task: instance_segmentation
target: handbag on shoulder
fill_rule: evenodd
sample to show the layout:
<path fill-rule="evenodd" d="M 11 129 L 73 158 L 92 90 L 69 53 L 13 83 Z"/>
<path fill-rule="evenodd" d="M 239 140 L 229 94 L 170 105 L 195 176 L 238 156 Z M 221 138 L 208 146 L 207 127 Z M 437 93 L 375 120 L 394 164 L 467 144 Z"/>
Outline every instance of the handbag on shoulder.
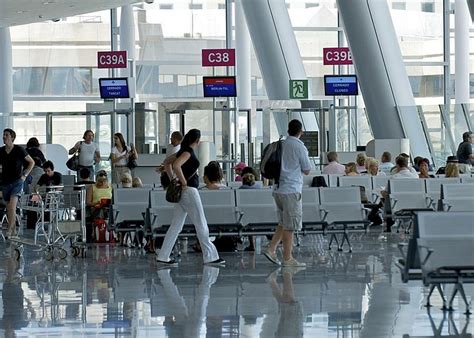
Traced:
<path fill-rule="evenodd" d="M 133 148 L 131 148 L 130 156 L 129 157 L 126 165 L 129 169 L 133 170 L 134 169 L 138 166 L 135 155 L 133 151 Z"/>
<path fill-rule="evenodd" d="M 177 179 L 172 179 L 166 190 L 166 200 L 171 203 L 177 203 L 180 201 L 182 192 L 182 187 L 179 183 Z"/>
<path fill-rule="evenodd" d="M 66 165 L 71 171 L 78 171 L 79 169 L 79 160 L 80 146 L 79 149 L 74 153 L 72 157 L 67 160 Z M 82 145 L 82 142 L 79 144 Z"/>

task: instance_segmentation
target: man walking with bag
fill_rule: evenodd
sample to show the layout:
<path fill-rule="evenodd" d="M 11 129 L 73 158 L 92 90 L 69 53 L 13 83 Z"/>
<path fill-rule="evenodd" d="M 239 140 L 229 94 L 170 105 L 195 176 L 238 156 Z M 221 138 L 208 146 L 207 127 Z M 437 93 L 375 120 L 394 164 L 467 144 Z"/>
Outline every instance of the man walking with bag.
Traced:
<path fill-rule="evenodd" d="M 282 147 L 281 166 L 279 183 L 274 186 L 273 196 L 277 207 L 277 212 L 279 223 L 269 246 L 264 252 L 265 257 L 275 264 L 287 267 L 303 267 L 307 264 L 296 261 L 292 255 L 294 231 L 302 230 L 302 195 L 303 179 L 302 175 L 308 175 L 311 169 L 311 164 L 308 155 L 308 150 L 304 145 L 300 138 L 303 133 L 301 122 L 295 119 L 289 122 L 288 129 L 289 135 L 283 143 Z M 276 253 L 276 249 L 281 240 L 283 243 L 283 262 L 281 263 L 278 258 Z"/>

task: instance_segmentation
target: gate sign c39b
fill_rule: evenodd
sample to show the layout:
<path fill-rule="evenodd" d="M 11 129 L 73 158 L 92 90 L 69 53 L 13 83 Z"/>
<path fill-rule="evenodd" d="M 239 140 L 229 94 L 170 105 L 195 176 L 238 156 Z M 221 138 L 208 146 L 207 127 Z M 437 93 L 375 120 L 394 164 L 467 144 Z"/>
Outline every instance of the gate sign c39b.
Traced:
<path fill-rule="evenodd" d="M 326 65 L 349 65 L 353 64 L 352 56 L 349 48 L 345 47 L 341 47 L 339 48 L 323 48 L 323 64 Z"/>
<path fill-rule="evenodd" d="M 108 51 L 104 52 L 98 52 L 98 68 L 127 68 L 127 52 L 125 51 Z"/>

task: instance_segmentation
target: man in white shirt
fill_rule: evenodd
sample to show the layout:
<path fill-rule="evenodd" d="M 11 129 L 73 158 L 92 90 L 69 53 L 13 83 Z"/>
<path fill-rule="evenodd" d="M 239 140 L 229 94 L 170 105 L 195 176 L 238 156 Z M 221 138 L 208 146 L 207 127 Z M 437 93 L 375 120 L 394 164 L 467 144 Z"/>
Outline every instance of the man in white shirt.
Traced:
<path fill-rule="evenodd" d="M 409 159 L 410 159 L 409 155 L 405 153 L 401 153 L 398 157 L 397 155 L 396 161 L 397 165 L 391 169 L 390 173 L 393 177 L 397 178 L 398 177 L 418 178 L 418 174 L 416 170 L 411 166 L 409 164 Z M 406 163 L 405 167 L 401 168 L 399 164 L 398 166 L 398 160 L 401 156 L 402 157 L 407 161 L 402 163 Z M 412 174 L 404 173 L 398 176 L 394 176 L 403 170 L 407 170 Z"/>
<path fill-rule="evenodd" d="M 391 169 L 395 166 L 391 161 L 391 153 L 387 151 L 386 151 L 382 154 L 381 159 L 381 163 L 379 166 L 379 170 L 387 175 L 391 175 L 390 174 Z"/>
<path fill-rule="evenodd" d="M 345 174 L 345 166 L 338 163 L 338 156 L 337 152 L 332 151 L 328 153 L 327 152 L 327 157 L 329 164 L 322 170 L 322 174 Z"/>
<path fill-rule="evenodd" d="M 183 138 L 183 136 L 180 131 L 175 131 L 171 134 L 170 141 L 171 142 L 167 147 L 166 152 L 166 156 L 167 158 L 176 153 L 180 150 L 180 145 Z"/>
<path fill-rule="evenodd" d="M 397 168 L 396 169 L 396 173 L 391 177 L 396 178 L 418 178 L 418 174 L 417 173 L 412 171 L 408 166 L 408 158 L 407 158 L 403 156 L 398 156 L 396 160 L 396 164 Z"/>
<path fill-rule="evenodd" d="M 282 145 L 281 166 L 279 182 L 274 187 L 273 196 L 276 204 L 279 223 L 268 248 L 264 251 L 264 255 L 272 262 L 280 266 L 276 253 L 276 249 L 280 242 L 283 241 L 283 261 L 282 265 L 285 267 L 303 267 L 307 264 L 298 262 L 292 255 L 293 241 L 293 235 L 294 231 L 302 230 L 302 197 L 303 179 L 302 175 L 308 175 L 311 169 L 311 164 L 308 155 L 308 150 L 300 139 L 301 135 L 303 134 L 301 121 L 296 120 L 291 120 L 288 126 L 288 136 Z"/>
<path fill-rule="evenodd" d="M 177 153 L 180 149 L 181 143 L 183 136 L 181 132 L 179 131 L 175 131 L 171 134 L 170 138 L 170 142 L 172 142 L 167 146 L 166 151 L 166 158 L 168 158 L 173 155 Z M 164 169 L 164 165 L 163 163 L 156 167 L 155 171 L 160 174 L 160 180 L 161 184 L 165 189 L 169 184 L 169 179 L 167 174 Z"/>

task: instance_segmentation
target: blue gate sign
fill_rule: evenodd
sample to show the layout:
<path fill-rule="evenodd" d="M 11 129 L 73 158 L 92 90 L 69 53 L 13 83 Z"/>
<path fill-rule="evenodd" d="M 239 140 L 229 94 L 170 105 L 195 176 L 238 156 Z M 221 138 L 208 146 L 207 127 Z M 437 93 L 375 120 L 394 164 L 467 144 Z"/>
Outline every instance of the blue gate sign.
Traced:
<path fill-rule="evenodd" d="M 328 96 L 351 96 L 358 95 L 358 83 L 356 75 L 324 75 L 325 95 Z"/>
<path fill-rule="evenodd" d="M 102 99 L 110 99 L 125 98 L 129 98 L 129 94 L 128 79 L 126 78 L 100 78 L 99 80 L 100 94 Z"/>

